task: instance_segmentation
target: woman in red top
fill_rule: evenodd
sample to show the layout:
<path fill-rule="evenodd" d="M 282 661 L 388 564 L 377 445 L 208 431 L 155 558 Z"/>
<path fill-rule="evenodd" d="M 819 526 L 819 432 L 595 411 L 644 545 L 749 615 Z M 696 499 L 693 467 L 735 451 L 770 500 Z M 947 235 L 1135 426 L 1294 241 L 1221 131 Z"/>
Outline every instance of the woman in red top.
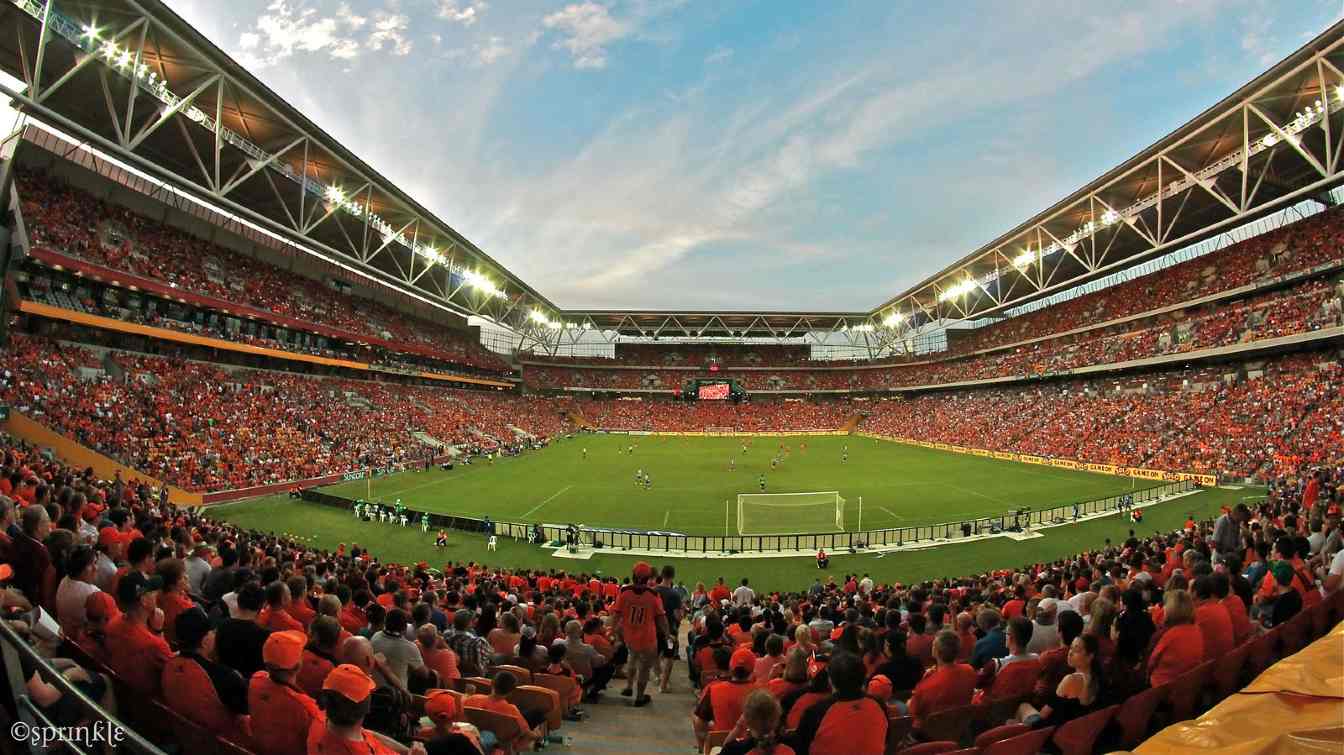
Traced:
<path fill-rule="evenodd" d="M 1195 608 L 1190 594 L 1184 590 L 1168 590 L 1164 603 L 1165 628 L 1159 637 L 1149 658 L 1150 684 L 1155 687 L 1168 682 L 1200 664 L 1204 658 L 1204 642 L 1203 633 L 1195 623 Z"/>

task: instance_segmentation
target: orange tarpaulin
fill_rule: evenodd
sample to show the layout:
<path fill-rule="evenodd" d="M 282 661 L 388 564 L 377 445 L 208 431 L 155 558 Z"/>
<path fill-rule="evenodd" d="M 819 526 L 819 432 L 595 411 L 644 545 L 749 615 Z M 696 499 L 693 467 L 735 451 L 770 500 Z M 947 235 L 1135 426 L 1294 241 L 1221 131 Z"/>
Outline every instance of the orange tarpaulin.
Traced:
<path fill-rule="evenodd" d="M 1277 755 L 1327 753 L 1334 755 L 1344 751 L 1344 622 L 1297 654 L 1274 664 L 1239 693 L 1231 696 L 1197 719 L 1169 726 L 1134 750 L 1140 755 L 1158 755 L 1199 752 L 1221 755 Z"/>

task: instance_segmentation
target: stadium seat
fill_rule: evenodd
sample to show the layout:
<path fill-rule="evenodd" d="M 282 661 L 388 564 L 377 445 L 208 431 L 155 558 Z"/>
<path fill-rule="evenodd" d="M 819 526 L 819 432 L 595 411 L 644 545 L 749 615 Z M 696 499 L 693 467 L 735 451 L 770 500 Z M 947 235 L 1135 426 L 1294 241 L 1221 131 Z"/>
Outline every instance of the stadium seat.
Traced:
<path fill-rule="evenodd" d="M 727 740 L 728 735 L 732 732 L 729 730 L 714 730 L 707 733 L 702 751 L 703 755 L 711 755 L 712 751 L 716 748 L 722 747 Z"/>
<path fill-rule="evenodd" d="M 1120 705 L 1112 705 L 1065 723 L 1057 727 L 1052 740 L 1055 747 L 1060 751 L 1060 755 L 1091 755 L 1095 743 L 1103 731 L 1119 710 Z"/>
<path fill-rule="evenodd" d="M 949 753 L 959 748 L 959 743 L 954 741 L 931 741 L 915 745 L 900 751 L 901 755 L 940 755 L 944 753 Z"/>
<path fill-rule="evenodd" d="M 1324 600 L 1311 608 L 1309 612 L 1311 615 L 1311 632 L 1308 639 L 1308 644 L 1325 635 L 1331 626 L 1330 619 L 1332 609 L 1330 604 Z"/>
<path fill-rule="evenodd" d="M 1130 697 L 1121 704 L 1115 715 L 1115 720 L 1121 730 L 1121 746 L 1127 749 L 1132 748 L 1145 738 L 1149 730 L 1152 717 L 1158 706 L 1165 700 L 1171 689 L 1171 683 L 1146 690 Z"/>
<path fill-rule="evenodd" d="M 533 679 L 533 671 L 516 665 L 498 664 L 494 668 L 495 672 L 502 671 L 507 671 L 513 674 L 519 684 L 527 684 Z"/>
<path fill-rule="evenodd" d="M 1215 661 L 1206 661 L 1169 682 L 1170 691 L 1167 698 L 1171 723 L 1187 720 L 1194 717 L 1195 713 L 1202 708 L 1204 692 L 1210 683 Z"/>
<path fill-rule="evenodd" d="M 494 734 L 501 749 L 509 755 L 518 752 L 517 746 L 519 738 L 525 733 L 512 717 L 483 709 L 467 706 L 465 710 L 466 719 L 482 731 L 489 731 Z"/>
<path fill-rule="evenodd" d="M 546 711 L 546 721 L 547 733 L 557 730 L 562 726 L 565 709 L 561 703 L 559 695 L 556 691 L 539 686 L 525 684 L 517 687 L 509 696 L 509 700 L 521 708 L 527 708 Z"/>
<path fill-rule="evenodd" d="M 970 739 L 969 735 L 975 722 L 983 720 L 990 708 L 983 704 L 972 704 L 935 713 L 924 718 L 920 732 L 929 739 L 937 741 L 953 741 L 959 744 Z"/>
<path fill-rule="evenodd" d="M 1035 730 L 1010 738 L 997 741 L 980 750 L 983 755 L 1036 755 L 1055 732 L 1055 727 L 1046 727 L 1041 729 Z"/>
<path fill-rule="evenodd" d="M 1296 653 L 1308 644 L 1312 629 L 1313 617 L 1310 610 L 1303 610 L 1280 626 L 1280 639 L 1279 654 L 1280 658 L 1285 658 Z"/>
<path fill-rule="evenodd" d="M 913 716 L 893 716 L 888 718 L 888 724 L 885 751 L 888 755 L 899 751 L 913 730 Z"/>
<path fill-rule="evenodd" d="M 154 715 L 161 717 L 171 734 L 173 742 L 179 746 L 182 752 L 205 755 L 212 755 L 218 751 L 218 737 L 207 728 L 192 721 L 158 700 L 152 700 L 149 707 Z"/>
<path fill-rule="evenodd" d="M 1031 730 L 1028 725 L 1017 723 L 997 726 L 981 733 L 976 737 L 974 743 L 976 747 L 983 748 L 995 742 L 1024 734 Z"/>
<path fill-rule="evenodd" d="M 1237 647 L 1230 653 L 1214 660 L 1213 681 L 1215 692 L 1215 698 L 1220 700 L 1230 695 L 1242 686 L 1241 681 L 1250 653 L 1253 641 L 1249 641 Z"/>
<path fill-rule="evenodd" d="M 1249 682 L 1258 676 L 1273 663 L 1279 638 L 1279 633 L 1277 628 L 1248 641 L 1249 646 L 1246 665 L 1246 676 L 1243 680 Z"/>

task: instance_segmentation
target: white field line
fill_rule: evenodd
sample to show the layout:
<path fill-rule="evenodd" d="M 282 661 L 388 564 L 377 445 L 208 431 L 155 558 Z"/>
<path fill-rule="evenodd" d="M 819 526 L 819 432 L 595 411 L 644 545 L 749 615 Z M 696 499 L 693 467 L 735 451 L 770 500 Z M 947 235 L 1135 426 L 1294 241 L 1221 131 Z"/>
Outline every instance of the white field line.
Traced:
<path fill-rule="evenodd" d="M 561 495 L 573 487 L 572 483 L 561 489 L 519 517 L 525 519 L 540 509 L 548 503 Z"/>
<path fill-rule="evenodd" d="M 885 512 L 894 519 L 899 521 L 903 521 L 904 517 L 898 515 L 893 512 L 885 506 L 878 506 L 879 509 Z"/>

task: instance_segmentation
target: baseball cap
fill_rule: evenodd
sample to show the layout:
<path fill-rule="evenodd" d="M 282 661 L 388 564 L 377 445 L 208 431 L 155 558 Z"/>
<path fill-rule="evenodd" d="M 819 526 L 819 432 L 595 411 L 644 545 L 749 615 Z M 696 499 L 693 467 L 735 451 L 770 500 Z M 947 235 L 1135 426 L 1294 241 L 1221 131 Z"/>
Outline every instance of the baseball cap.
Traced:
<path fill-rule="evenodd" d="M 646 562 L 640 561 L 635 564 L 633 568 L 633 576 L 637 579 L 645 579 L 653 577 L 653 568 Z"/>
<path fill-rule="evenodd" d="M 452 692 L 445 690 L 431 690 L 428 695 L 424 707 L 424 713 L 432 719 L 454 719 L 458 713 L 458 705 L 456 697 Z"/>
<path fill-rule="evenodd" d="M 373 680 L 360 668 L 351 664 L 341 664 L 329 672 L 323 684 L 323 690 L 329 690 L 337 693 L 354 703 L 359 703 L 368 698 L 376 686 Z"/>
<path fill-rule="evenodd" d="M 740 648 L 732 653 L 730 660 L 730 670 L 736 670 L 740 669 L 753 670 L 757 661 L 756 657 L 750 649 L 746 648 Z"/>
<path fill-rule="evenodd" d="M 0 582 L 12 580 L 14 574 L 13 567 L 9 564 L 5 563 L 0 565 Z"/>
<path fill-rule="evenodd" d="M 867 689 L 868 694 L 881 700 L 887 700 L 891 697 L 893 690 L 893 685 L 890 679 L 886 675 L 878 674 L 870 679 Z"/>
<path fill-rule="evenodd" d="M 94 620 L 110 620 L 118 617 L 121 613 L 111 595 L 102 591 L 97 591 L 89 595 L 85 603 L 85 613 L 88 618 Z"/>
<path fill-rule="evenodd" d="M 161 577 L 157 575 L 147 577 L 140 572 L 133 570 L 121 578 L 117 586 L 117 598 L 119 603 L 125 605 L 138 601 L 144 594 L 162 589 L 163 581 Z"/>
<path fill-rule="evenodd" d="M 204 611 L 198 607 L 194 607 L 179 614 L 174 621 L 174 627 L 176 638 L 181 645 L 193 648 L 198 647 L 213 628 L 211 621 Z"/>
<path fill-rule="evenodd" d="M 292 669 L 299 665 L 302 658 L 303 650 L 308 640 L 304 633 L 296 630 L 274 632 L 269 636 L 263 646 L 263 660 L 266 665 L 281 669 Z"/>

